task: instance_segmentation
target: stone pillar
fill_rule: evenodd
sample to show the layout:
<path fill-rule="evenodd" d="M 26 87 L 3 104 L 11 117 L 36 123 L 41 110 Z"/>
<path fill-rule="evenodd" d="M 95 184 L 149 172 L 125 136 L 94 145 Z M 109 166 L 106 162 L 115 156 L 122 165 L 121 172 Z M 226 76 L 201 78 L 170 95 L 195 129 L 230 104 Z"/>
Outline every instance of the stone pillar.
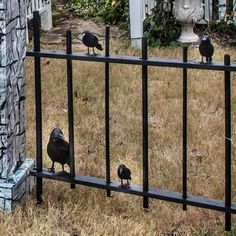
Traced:
<path fill-rule="evenodd" d="M 26 53 L 26 0 L 0 0 L 0 84 L 0 209 L 9 212 L 18 200 L 30 189 L 29 172 L 33 165 L 33 160 L 25 158 L 25 68 L 24 64 Z"/>

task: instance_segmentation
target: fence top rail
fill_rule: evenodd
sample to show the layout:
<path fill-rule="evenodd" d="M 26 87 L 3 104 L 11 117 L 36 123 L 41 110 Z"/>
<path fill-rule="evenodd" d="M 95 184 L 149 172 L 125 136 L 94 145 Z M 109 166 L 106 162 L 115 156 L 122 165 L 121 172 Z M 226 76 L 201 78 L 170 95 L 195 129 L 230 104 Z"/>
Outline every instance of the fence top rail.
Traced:
<path fill-rule="evenodd" d="M 146 60 L 144 60 L 140 57 L 130 56 L 112 55 L 108 56 L 102 55 L 97 55 L 93 56 L 78 52 L 73 52 L 72 54 L 68 54 L 64 51 L 56 50 L 42 50 L 40 51 L 28 50 L 26 55 L 30 57 L 38 57 L 47 58 L 76 60 L 96 62 L 103 62 L 123 64 L 143 65 L 152 66 L 166 67 L 177 68 L 200 69 L 206 70 L 225 71 L 236 71 L 236 64 L 226 65 L 221 62 L 214 62 L 210 64 L 205 64 L 200 62 L 194 61 L 183 62 L 183 61 L 176 59 L 154 58 L 149 58 Z"/>

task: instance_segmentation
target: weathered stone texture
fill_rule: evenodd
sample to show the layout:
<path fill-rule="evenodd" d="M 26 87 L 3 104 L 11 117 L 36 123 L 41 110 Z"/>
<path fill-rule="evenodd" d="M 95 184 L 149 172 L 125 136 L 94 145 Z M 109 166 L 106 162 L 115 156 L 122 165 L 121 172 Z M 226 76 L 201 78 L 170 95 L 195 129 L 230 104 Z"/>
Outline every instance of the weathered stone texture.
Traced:
<path fill-rule="evenodd" d="M 13 179 L 12 180 L 7 182 L 2 179 L 0 179 L 0 210 L 8 213 L 12 212 L 13 209 L 16 204 L 16 202 L 20 200 L 25 194 L 29 194 L 32 190 L 35 181 L 35 177 L 31 176 L 30 175 L 30 169 L 31 171 L 34 165 L 34 161 L 31 159 L 25 159 L 24 163 L 21 165 L 13 175 Z"/>
<path fill-rule="evenodd" d="M 13 174 L 24 160 L 25 158 L 25 121 L 24 117 L 25 109 L 25 93 L 24 89 L 25 85 L 24 77 L 24 61 L 26 53 L 26 0 L 0 0 L 0 178 L 11 179 L 13 178 Z"/>

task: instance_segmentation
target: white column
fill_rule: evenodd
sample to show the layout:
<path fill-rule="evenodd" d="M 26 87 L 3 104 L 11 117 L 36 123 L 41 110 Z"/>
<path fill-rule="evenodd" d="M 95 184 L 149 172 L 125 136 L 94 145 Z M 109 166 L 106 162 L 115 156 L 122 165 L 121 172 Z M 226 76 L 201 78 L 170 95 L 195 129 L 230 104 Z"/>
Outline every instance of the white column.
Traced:
<path fill-rule="evenodd" d="M 204 5 L 204 9 L 205 19 L 208 23 L 209 22 L 212 20 L 212 0 L 205 0 Z"/>
<path fill-rule="evenodd" d="M 45 10 L 42 12 L 41 17 L 41 28 L 46 31 L 48 31 L 53 27 L 52 22 L 52 15 L 51 0 L 47 0 L 45 3 L 45 7 L 44 5 Z"/>
<path fill-rule="evenodd" d="M 143 22 L 145 15 L 145 7 L 144 0 L 129 0 L 130 21 L 130 25 L 131 41 L 131 45 L 132 47 L 141 49 L 142 45 L 141 38 L 142 40 L 143 34 Z"/>

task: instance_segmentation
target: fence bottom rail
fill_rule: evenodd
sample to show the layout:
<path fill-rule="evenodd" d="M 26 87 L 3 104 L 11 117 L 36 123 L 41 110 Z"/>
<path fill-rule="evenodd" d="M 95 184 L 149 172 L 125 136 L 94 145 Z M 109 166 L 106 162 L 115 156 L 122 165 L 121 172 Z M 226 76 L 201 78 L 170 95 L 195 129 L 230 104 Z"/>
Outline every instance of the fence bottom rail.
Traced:
<path fill-rule="evenodd" d="M 41 172 L 37 172 L 36 167 L 29 173 L 33 176 L 41 177 L 47 179 L 55 180 L 69 183 L 74 184 L 82 185 L 90 187 L 94 187 L 102 189 L 111 190 L 116 192 L 120 192 L 156 199 L 192 206 L 214 210 L 229 213 L 236 214 L 236 204 L 232 204 L 230 208 L 225 206 L 224 200 L 218 200 L 195 196 L 190 195 L 186 197 L 188 198 L 183 198 L 182 193 L 169 191 L 158 189 L 151 189 L 151 188 L 147 191 L 143 191 L 143 187 L 139 185 L 131 184 L 129 188 L 122 188 L 120 182 L 112 180 L 110 184 L 107 183 L 105 178 L 99 178 L 95 177 L 87 176 L 76 175 L 72 180 L 70 174 L 65 172 L 52 173 L 45 169 Z"/>

